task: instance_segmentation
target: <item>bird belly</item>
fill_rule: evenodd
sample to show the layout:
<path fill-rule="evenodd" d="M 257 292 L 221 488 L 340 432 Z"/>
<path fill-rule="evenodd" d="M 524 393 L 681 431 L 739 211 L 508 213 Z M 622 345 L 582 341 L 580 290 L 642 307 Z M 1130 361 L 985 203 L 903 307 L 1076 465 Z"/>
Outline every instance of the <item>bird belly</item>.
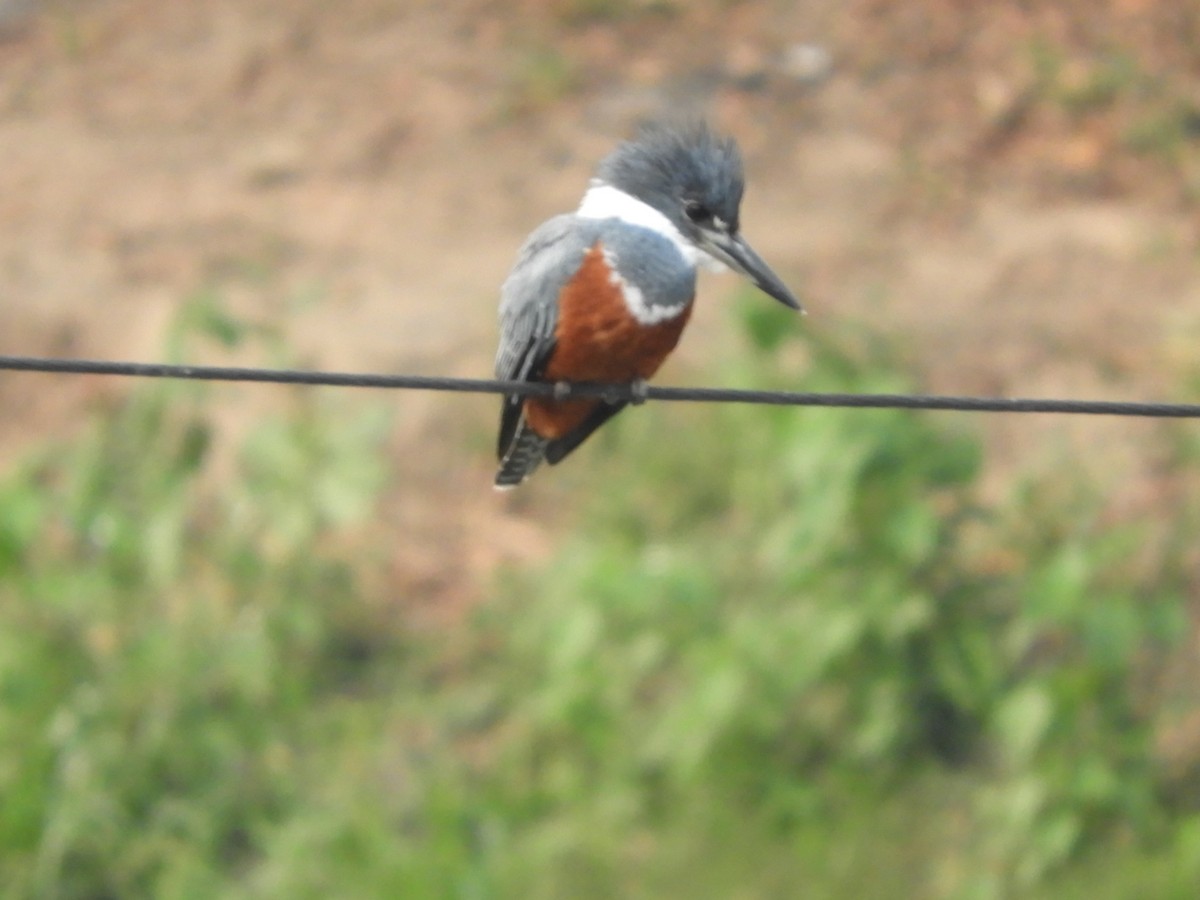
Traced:
<path fill-rule="evenodd" d="M 541 376 L 544 381 L 584 381 L 619 383 L 651 378 L 674 348 L 691 314 L 692 303 L 683 304 L 673 316 L 647 324 L 637 319 L 627 303 L 621 281 L 615 277 L 598 242 L 586 254 L 580 268 L 559 296 L 559 315 L 555 333 L 556 345 Z M 525 404 L 526 422 L 542 437 L 553 440 L 568 434 L 582 423 L 602 401 L 590 399 L 559 401 L 532 397 Z"/>

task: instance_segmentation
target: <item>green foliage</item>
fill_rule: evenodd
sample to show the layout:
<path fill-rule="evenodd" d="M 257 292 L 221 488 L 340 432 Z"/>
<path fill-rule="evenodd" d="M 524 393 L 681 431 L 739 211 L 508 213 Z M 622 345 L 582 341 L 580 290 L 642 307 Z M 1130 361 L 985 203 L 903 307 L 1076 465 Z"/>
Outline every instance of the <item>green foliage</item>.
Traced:
<path fill-rule="evenodd" d="M 158 381 L 136 387 L 75 441 L 43 452 L 0 482 L 0 880 L 7 896 L 452 897 L 778 897 L 910 896 L 1129 896 L 1131 885 L 1151 885 L 1156 896 L 1188 896 L 1200 871 L 1200 815 L 1155 766 L 1151 742 L 1156 680 L 1183 622 L 1200 504 L 1182 488 L 1153 527 L 1109 524 L 1097 489 L 1058 469 L 991 504 L 980 495 L 981 444 L 949 419 L 898 412 L 664 405 L 629 412 L 559 471 L 580 507 L 550 564 L 509 573 L 462 629 L 410 631 L 380 561 L 396 534 L 356 535 L 381 487 L 381 417 L 298 390 L 284 410 L 242 428 L 227 406 L 245 391 Z M 830 335 L 799 327 L 756 298 L 740 309 L 750 349 L 722 382 L 819 390 L 900 391 L 902 365 L 868 334 Z M 196 345 L 280 350 L 274 334 L 232 318 L 211 292 L 189 303 L 169 341 L 172 357 L 195 358 Z M 1185 472 L 1195 447 L 1179 437 L 1177 463 Z"/>
<path fill-rule="evenodd" d="M 582 531 L 548 572 L 518 586 L 519 612 L 505 605 L 493 638 L 508 647 L 490 676 L 509 690 L 494 700 L 496 709 L 526 708 L 507 746 L 531 781 L 524 787 L 550 816 L 592 793 L 615 828 L 654 828 L 700 793 L 784 833 L 824 819 L 854 797 L 884 798 L 920 771 L 974 772 L 966 855 L 976 866 L 958 884 L 987 896 L 1035 883 L 1083 847 L 1118 834 L 1153 838 L 1166 817 L 1152 761 L 1148 710 L 1134 690 L 1168 648 L 1184 617 L 1184 588 L 1167 559 L 1141 551 L 1142 530 L 1101 525 L 1099 503 L 1043 480 L 1030 485 L 1004 510 L 984 506 L 975 487 L 982 457 L 976 438 L 902 411 L 720 409 L 662 409 L 627 424 L 611 467 L 593 462 L 588 484 L 612 484 L 581 517 Z M 746 306 L 745 329 L 758 351 L 724 381 L 842 391 L 893 392 L 909 387 L 866 336 L 838 339 L 786 330 L 763 306 Z"/>
<path fill-rule="evenodd" d="M 0 484 L 0 877 L 6 896 L 72 897 L 205 895 L 253 856 L 262 830 L 302 792 L 306 736 L 323 726 L 309 708 L 316 697 L 354 689 L 373 654 L 394 652 L 371 636 L 347 566 L 311 552 L 349 515 L 362 511 L 379 483 L 379 418 L 333 414 L 315 394 L 296 394 L 291 412 L 251 430 L 230 483 L 218 492 L 211 483 L 221 441 L 208 390 L 194 384 L 159 382 L 140 385 L 80 440 L 38 456 Z M 202 296 L 182 314 L 191 324 L 175 338 L 230 337 L 233 323 Z"/>

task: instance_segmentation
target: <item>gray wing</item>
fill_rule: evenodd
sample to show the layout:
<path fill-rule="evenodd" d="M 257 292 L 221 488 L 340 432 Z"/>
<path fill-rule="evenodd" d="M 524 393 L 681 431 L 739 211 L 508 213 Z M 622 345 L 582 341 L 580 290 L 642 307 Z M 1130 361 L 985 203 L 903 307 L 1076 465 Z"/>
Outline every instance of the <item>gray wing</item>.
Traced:
<path fill-rule="evenodd" d="M 524 380 L 535 367 L 529 357 L 536 344 L 552 341 L 557 321 L 559 293 L 582 264 L 584 254 L 595 240 L 594 227 L 572 215 L 561 215 L 547 221 L 532 233 L 519 252 L 517 261 L 502 287 L 500 310 L 500 341 L 495 363 L 496 378 L 507 380 Z"/>
<path fill-rule="evenodd" d="M 572 215 L 561 215 L 546 222 L 532 233 L 519 252 L 517 261 L 502 287 L 500 311 L 500 340 L 495 363 L 495 374 L 498 379 L 523 381 L 537 378 L 554 348 L 560 293 L 581 265 L 586 251 L 596 239 L 596 228 L 590 220 L 582 220 Z M 506 395 L 503 402 L 497 454 L 503 458 L 517 432 L 522 404 L 520 395 Z"/>

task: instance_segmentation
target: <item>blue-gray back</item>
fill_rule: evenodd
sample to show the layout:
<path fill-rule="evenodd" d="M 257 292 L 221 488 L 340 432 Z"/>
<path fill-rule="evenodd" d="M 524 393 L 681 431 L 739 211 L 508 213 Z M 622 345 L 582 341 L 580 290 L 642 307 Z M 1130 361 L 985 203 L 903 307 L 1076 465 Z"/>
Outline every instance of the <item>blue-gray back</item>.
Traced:
<path fill-rule="evenodd" d="M 695 287 L 695 269 L 668 238 L 648 229 L 631 225 L 615 218 L 596 219 L 567 214 L 553 217 L 533 232 L 519 251 L 517 261 L 501 289 L 500 319 L 501 337 L 495 365 L 496 377 L 503 379 L 522 379 L 528 376 L 530 349 L 539 343 L 552 340 L 557 322 L 559 294 L 578 270 L 587 252 L 599 241 L 621 279 L 639 288 L 647 306 L 681 307 L 693 298 Z"/>

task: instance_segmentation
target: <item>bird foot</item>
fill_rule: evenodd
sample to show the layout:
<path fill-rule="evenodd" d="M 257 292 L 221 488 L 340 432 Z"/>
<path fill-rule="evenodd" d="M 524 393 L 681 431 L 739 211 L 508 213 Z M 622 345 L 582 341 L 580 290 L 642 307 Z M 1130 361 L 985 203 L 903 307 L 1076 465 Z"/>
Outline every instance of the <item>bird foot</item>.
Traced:
<path fill-rule="evenodd" d="M 636 378 L 630 382 L 630 402 L 634 405 L 641 405 L 648 399 L 648 384 L 645 378 Z"/>

